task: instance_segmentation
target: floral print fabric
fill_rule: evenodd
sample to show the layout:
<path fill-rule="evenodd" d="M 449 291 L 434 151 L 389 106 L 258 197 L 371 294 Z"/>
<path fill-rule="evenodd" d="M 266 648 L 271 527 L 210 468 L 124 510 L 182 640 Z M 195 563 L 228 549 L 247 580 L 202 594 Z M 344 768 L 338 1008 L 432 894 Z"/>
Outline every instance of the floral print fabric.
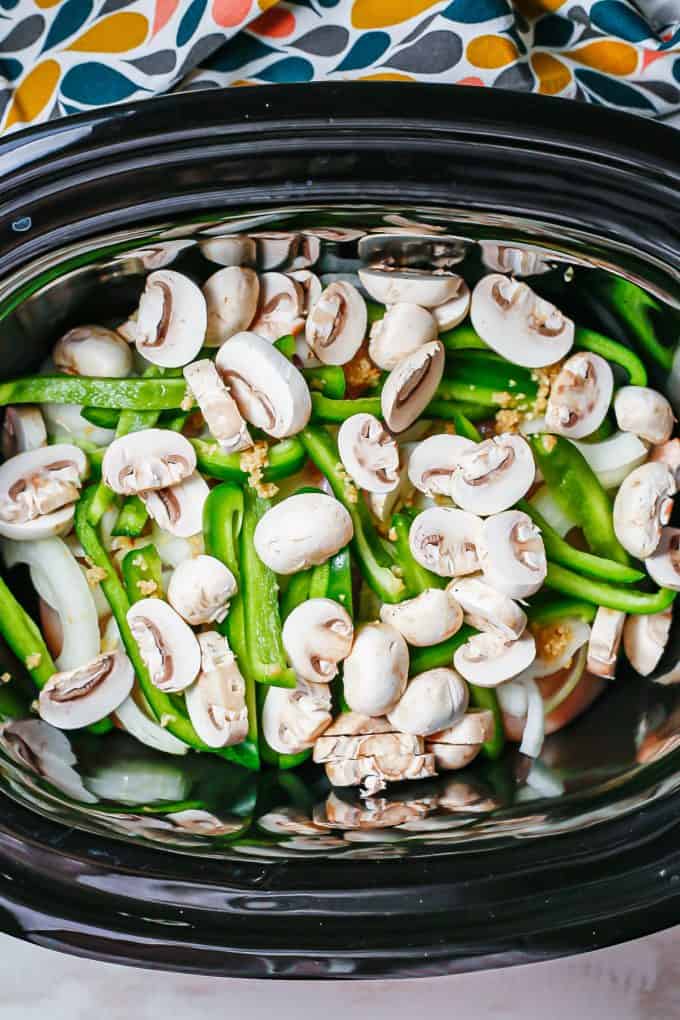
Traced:
<path fill-rule="evenodd" d="M 598 103 L 649 116 L 661 116 L 680 110 L 680 0 L 451 0 L 98 0 L 0 0 L 0 131 L 10 131 L 65 115 L 173 90 L 325 80 L 429 81 L 530 91 Z"/>

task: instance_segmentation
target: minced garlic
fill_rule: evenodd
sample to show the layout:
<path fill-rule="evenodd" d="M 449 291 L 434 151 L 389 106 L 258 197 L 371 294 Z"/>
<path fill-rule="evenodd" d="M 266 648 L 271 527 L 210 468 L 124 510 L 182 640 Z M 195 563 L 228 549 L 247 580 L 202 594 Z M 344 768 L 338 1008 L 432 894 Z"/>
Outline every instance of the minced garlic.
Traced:
<path fill-rule="evenodd" d="M 563 621 L 557 623 L 542 625 L 535 625 L 530 627 L 536 642 L 537 657 L 549 662 L 557 659 L 561 656 L 568 645 L 572 635 L 571 627 Z"/>
<path fill-rule="evenodd" d="M 107 578 L 108 574 L 106 569 L 96 566 L 92 566 L 85 569 L 85 574 L 88 585 L 93 588 L 100 584 L 104 580 Z"/>
<path fill-rule="evenodd" d="M 511 433 L 515 433 L 519 431 L 519 426 L 522 420 L 521 414 L 517 410 L 503 409 L 496 413 L 495 418 L 495 430 L 496 434 Z"/>
<path fill-rule="evenodd" d="M 150 579 L 141 579 L 136 582 L 136 586 L 144 596 L 151 596 L 158 590 L 158 586 L 156 582 Z"/>
<path fill-rule="evenodd" d="M 264 471 L 268 464 L 269 446 L 265 441 L 258 441 L 249 449 L 242 452 L 239 461 L 240 467 L 248 476 L 248 483 L 257 493 L 261 498 L 270 498 L 278 492 L 278 486 L 272 483 L 263 483 L 262 479 Z"/>
<path fill-rule="evenodd" d="M 11 674 L 9 672 L 5 672 L 0 675 L 0 683 L 5 684 L 11 682 L 12 678 Z"/>
<path fill-rule="evenodd" d="M 335 464 L 336 473 L 343 480 L 343 491 L 345 499 L 352 504 L 358 503 L 358 491 L 356 486 L 344 467 L 340 461 Z"/>
<path fill-rule="evenodd" d="M 25 662 L 26 668 L 31 669 L 37 668 L 41 664 L 42 656 L 40 652 L 35 652 L 26 657 Z"/>
<path fill-rule="evenodd" d="M 374 365 L 367 353 L 366 348 L 362 346 L 354 357 L 344 367 L 347 386 L 354 390 L 362 390 L 373 387 L 377 384 L 380 378 L 380 369 Z"/>

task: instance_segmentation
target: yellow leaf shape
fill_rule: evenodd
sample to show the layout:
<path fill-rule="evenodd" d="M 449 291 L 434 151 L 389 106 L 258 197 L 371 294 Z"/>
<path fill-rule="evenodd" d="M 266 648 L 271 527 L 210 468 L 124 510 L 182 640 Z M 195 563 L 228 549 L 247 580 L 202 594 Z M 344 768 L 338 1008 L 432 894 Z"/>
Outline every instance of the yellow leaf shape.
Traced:
<path fill-rule="evenodd" d="M 46 60 L 33 69 L 22 81 L 15 93 L 9 110 L 5 127 L 9 128 L 16 123 L 29 123 L 38 117 L 47 104 L 54 91 L 60 76 L 60 65 L 54 60 Z"/>
<path fill-rule="evenodd" d="M 566 54 L 570 59 L 608 74 L 623 76 L 630 74 L 637 69 L 638 55 L 636 49 L 630 44 L 614 40 L 599 40 L 570 51 Z"/>
<path fill-rule="evenodd" d="M 116 53 L 129 51 L 139 46 L 145 40 L 148 30 L 148 20 L 144 15 L 134 12 L 122 12 L 110 16 L 95 24 L 68 47 L 69 50 L 81 52 Z"/>
<path fill-rule="evenodd" d="M 511 40 L 497 35 L 482 35 L 470 41 L 467 48 L 467 59 L 473 66 L 487 69 L 503 67 L 517 59 L 519 55 L 517 48 Z"/>
<path fill-rule="evenodd" d="M 351 17 L 353 27 L 360 29 L 367 29 L 380 28 L 397 24 L 415 17 L 436 4 L 439 0 L 354 0 Z"/>
<path fill-rule="evenodd" d="M 263 12 L 274 6 L 280 1 L 278 0 L 258 0 L 258 5 Z"/>
<path fill-rule="evenodd" d="M 403 73 L 391 72 L 381 72 L 359 77 L 359 81 L 414 81 L 415 79 L 411 76 Z"/>
<path fill-rule="evenodd" d="M 41 9 L 48 9 L 62 2 L 62 0 L 34 0 L 35 6 Z"/>
<path fill-rule="evenodd" d="M 553 95 L 562 91 L 572 80 L 571 72 L 565 65 L 548 53 L 538 52 L 531 56 L 531 65 L 539 80 L 539 90 L 541 94 Z"/>

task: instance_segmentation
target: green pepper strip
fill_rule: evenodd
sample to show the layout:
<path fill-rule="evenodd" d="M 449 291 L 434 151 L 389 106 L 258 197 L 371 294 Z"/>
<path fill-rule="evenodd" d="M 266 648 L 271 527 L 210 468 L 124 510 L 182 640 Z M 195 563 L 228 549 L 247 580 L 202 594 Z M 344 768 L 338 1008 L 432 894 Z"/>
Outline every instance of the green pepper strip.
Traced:
<path fill-rule="evenodd" d="M 468 684 L 470 692 L 470 699 L 473 706 L 491 711 L 494 722 L 494 731 L 491 737 L 482 744 L 482 752 L 491 760 L 497 760 L 501 755 L 505 745 L 505 739 L 502 713 L 495 689 L 480 687 L 473 684 Z"/>
<path fill-rule="evenodd" d="M 129 601 L 133 604 L 150 595 L 163 598 L 162 575 L 162 562 L 155 546 L 151 543 L 141 548 L 130 550 L 123 558 L 121 567 L 123 579 Z M 143 588 L 147 586 L 149 581 L 156 585 L 154 592 L 144 592 Z"/>
<path fill-rule="evenodd" d="M 456 351 L 468 349 L 474 349 L 489 350 L 488 345 L 479 336 L 470 324 L 466 323 L 440 333 L 438 338 L 447 351 Z"/>
<path fill-rule="evenodd" d="M 208 476 L 237 483 L 245 483 L 249 475 L 240 468 L 241 453 L 224 454 L 216 443 L 199 439 L 191 439 L 190 441 L 196 452 L 198 469 Z M 269 449 L 267 465 L 264 469 L 262 478 L 265 482 L 277 480 L 288 477 L 301 469 L 306 459 L 305 449 L 297 436 L 273 444 Z"/>
<path fill-rule="evenodd" d="M 506 404 L 508 393 L 516 406 L 530 405 L 535 398 L 538 390 L 538 383 L 529 370 L 516 365 L 492 351 L 473 350 L 462 350 L 450 356 L 447 360 L 444 378 L 438 392 L 438 396 L 449 396 L 453 399 L 469 400 L 483 404 Z"/>
<path fill-rule="evenodd" d="M 294 336 L 290 334 L 286 334 L 275 341 L 273 345 L 277 349 L 289 360 L 292 360 L 296 352 L 296 344 Z"/>
<path fill-rule="evenodd" d="M 456 413 L 452 418 L 456 433 L 474 442 L 480 442 L 482 438 L 481 434 L 473 423 L 465 414 L 460 413 Z"/>
<path fill-rule="evenodd" d="M 333 399 L 314 391 L 311 395 L 312 401 L 312 422 L 341 423 L 356 413 L 368 413 L 382 419 L 381 400 L 379 396 L 350 399 Z M 447 398 L 441 399 L 435 398 L 423 412 L 423 418 L 437 418 L 454 421 L 458 415 L 463 414 L 471 420 L 481 420 L 489 417 L 490 409 L 488 405 L 473 403 L 454 403 Z"/>
<path fill-rule="evenodd" d="M 611 585 L 604 582 L 586 578 L 557 564 L 548 562 L 548 567 L 545 586 L 577 599 L 583 599 L 596 605 L 631 614 L 653 614 L 666 610 L 673 602 L 677 592 L 662 587 L 652 593 Z"/>
<path fill-rule="evenodd" d="M 18 403 L 73 403 L 108 409 L 113 408 L 143 411 L 159 411 L 181 407 L 187 388 L 184 379 L 174 378 L 153 379 L 149 378 L 96 378 L 60 375 L 54 376 L 28 376 L 0 383 L 0 406 Z"/>
<path fill-rule="evenodd" d="M 408 516 L 402 513 L 392 515 L 391 526 L 395 533 L 395 547 L 396 557 L 407 592 L 407 597 L 412 598 L 429 588 L 441 588 L 445 586 L 445 579 L 431 572 L 421 565 L 412 555 L 409 542 L 409 532 L 412 521 Z"/>
<path fill-rule="evenodd" d="M 0 629 L 7 644 L 19 661 L 24 665 L 38 688 L 42 688 L 57 670 L 38 627 L 16 599 L 3 579 L 0 577 Z M 28 665 L 29 661 L 35 661 L 37 665 Z"/>
<path fill-rule="evenodd" d="M 311 391 L 317 391 L 330 398 L 337 399 L 344 398 L 346 390 L 346 380 L 344 372 L 341 366 L 320 366 L 303 369 L 303 374 Z"/>
<path fill-rule="evenodd" d="M 464 624 L 456 634 L 442 642 L 435 645 L 410 649 L 410 675 L 415 675 L 434 668 L 450 667 L 454 653 L 460 647 L 472 636 L 477 633 L 475 629 Z"/>
<path fill-rule="evenodd" d="M 148 520 L 148 512 L 144 504 L 138 496 L 131 496 L 126 498 L 120 511 L 112 531 L 113 536 L 139 537 L 142 533 Z"/>
<path fill-rule="evenodd" d="M 387 310 L 385 305 L 369 300 L 366 301 L 367 319 L 367 325 L 369 330 L 374 323 L 383 319 Z"/>
<path fill-rule="evenodd" d="M 548 597 L 529 605 L 526 610 L 529 621 L 541 626 L 557 622 L 569 617 L 577 617 L 588 623 L 593 622 L 598 608 L 593 604 L 578 598 Z"/>
<path fill-rule="evenodd" d="M 624 326 L 626 331 L 643 350 L 667 372 L 673 367 L 673 349 L 665 346 L 659 341 L 650 312 L 661 313 L 661 307 L 658 301 L 641 288 L 623 278 L 609 274 L 595 281 L 594 291 L 596 295 L 606 303 L 609 309 Z"/>
<path fill-rule="evenodd" d="M 519 407 L 525 409 L 529 408 L 531 401 L 523 396 L 515 395 L 509 390 L 500 390 L 495 387 L 466 381 L 449 377 L 443 377 L 436 394 L 436 401 L 451 401 L 482 405 L 487 406 L 487 412 L 502 407 L 514 408 Z"/>
<path fill-rule="evenodd" d="M 540 433 L 529 438 L 538 466 L 553 497 L 566 514 L 580 526 L 592 553 L 627 565 L 630 561 L 628 555 L 619 542 L 614 532 L 611 499 L 579 450 L 567 439 L 549 434 Z"/>
<path fill-rule="evenodd" d="M 647 386 L 647 372 L 643 362 L 631 349 L 604 335 L 589 329 L 577 327 L 575 331 L 575 348 L 592 352 L 602 357 L 606 360 L 618 364 L 625 369 L 629 377 L 629 385 Z"/>
<path fill-rule="evenodd" d="M 312 572 L 312 568 L 301 571 L 291 576 L 287 587 L 281 598 L 280 610 L 282 624 L 294 609 L 308 599 Z"/>
<path fill-rule="evenodd" d="M 81 411 L 81 415 L 85 420 L 94 425 L 101 428 L 116 429 L 121 413 L 119 410 L 110 408 L 83 407 Z"/>

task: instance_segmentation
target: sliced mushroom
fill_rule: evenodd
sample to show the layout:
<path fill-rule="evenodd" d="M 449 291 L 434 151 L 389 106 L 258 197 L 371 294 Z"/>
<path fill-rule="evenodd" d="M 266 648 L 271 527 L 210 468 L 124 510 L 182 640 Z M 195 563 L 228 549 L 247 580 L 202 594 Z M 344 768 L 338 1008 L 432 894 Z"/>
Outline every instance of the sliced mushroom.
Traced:
<path fill-rule="evenodd" d="M 406 690 L 399 701 L 387 714 L 389 722 L 402 732 L 425 736 L 447 728 L 463 716 L 468 706 L 469 694 L 467 685 L 454 669 L 441 667 L 428 670 L 413 677 L 409 682 Z"/>
<path fill-rule="evenodd" d="M 305 331 L 306 342 L 320 361 L 330 365 L 342 365 L 350 361 L 357 352 L 363 341 L 367 325 L 367 313 L 364 299 L 350 282 L 336 281 L 326 287 L 308 314 Z"/>
<path fill-rule="evenodd" d="M 379 757 L 385 756 L 419 754 L 424 753 L 424 744 L 421 737 L 409 733 L 399 732 L 353 736 L 328 736 L 326 732 L 316 740 L 314 747 L 313 760 L 318 763 L 333 761 L 348 760 L 375 755 Z"/>
<path fill-rule="evenodd" d="M 476 572 L 480 566 L 478 551 L 482 533 L 482 522 L 479 517 L 461 510 L 445 507 L 431 507 L 419 514 L 412 523 L 409 534 L 409 543 L 412 554 L 419 563 L 440 576 L 452 577 Z"/>
<path fill-rule="evenodd" d="M 312 308 L 319 300 L 321 296 L 323 288 L 322 284 L 318 277 L 314 273 L 307 269 L 300 269 L 287 274 L 302 288 L 303 298 L 302 315 L 308 315 Z"/>
<path fill-rule="evenodd" d="M 186 706 L 191 722 L 199 737 L 210 747 L 223 747 L 241 743 L 248 736 L 248 711 L 245 698 L 245 681 L 239 670 L 235 657 L 223 636 L 213 630 L 198 635 L 201 657 L 200 672 L 196 681 L 185 693 Z"/>
<path fill-rule="evenodd" d="M 623 642 L 625 653 L 632 667 L 642 676 L 649 676 L 656 668 L 667 645 L 671 629 L 673 613 L 671 608 L 659 613 L 642 615 L 632 614 L 626 619 L 623 631 Z"/>
<path fill-rule="evenodd" d="M 356 736 L 372 734 L 392 733 L 394 729 L 385 717 L 374 717 L 351 711 L 346 711 L 337 716 L 331 724 L 325 731 L 325 736 Z"/>
<path fill-rule="evenodd" d="M 139 647 L 140 654 L 148 670 L 151 681 L 156 687 L 167 693 L 180 691 L 190 686 L 198 674 L 201 663 L 201 651 L 193 631 L 170 605 L 158 598 L 146 598 L 137 602 L 128 610 L 127 619 L 132 633 Z"/>
<path fill-rule="evenodd" d="M 330 689 L 327 684 L 315 684 L 300 679 L 295 690 L 272 687 L 268 688 L 262 713 L 262 731 L 267 744 L 275 751 L 281 754 L 297 754 L 313 746 L 315 741 L 331 722 L 331 700 Z"/>
<path fill-rule="evenodd" d="M 113 653 L 103 653 L 85 665 L 67 672 L 55 673 L 41 690 L 39 697 L 39 712 L 42 719 L 61 729 L 74 729 L 84 727 L 105 718 L 121 704 L 130 693 L 134 680 L 134 671 L 127 655 L 120 651 Z"/>
<path fill-rule="evenodd" d="M 198 353 L 204 342 L 207 322 L 206 302 L 200 288 L 187 277 L 175 271 L 165 269 L 151 273 L 147 278 L 137 311 L 135 334 L 135 344 L 139 352 L 148 362 L 165 367 L 180 367 L 192 361 Z"/>
<path fill-rule="evenodd" d="M 481 241 L 482 261 L 488 268 L 501 273 L 507 273 L 516 276 L 526 276 L 543 274 L 551 268 L 542 253 L 521 247 L 513 246 L 497 242 Z"/>
<path fill-rule="evenodd" d="M 660 540 L 653 554 L 645 559 L 645 566 L 649 575 L 659 586 L 669 588 L 673 590 L 680 590 L 680 528 L 667 526 L 662 529 Z"/>
<path fill-rule="evenodd" d="M 400 302 L 388 308 L 383 318 L 375 321 L 371 328 L 368 352 L 371 359 L 377 366 L 385 370 L 392 370 L 405 357 L 424 345 L 437 339 L 438 333 L 437 322 L 431 312 L 417 305 Z"/>
<path fill-rule="evenodd" d="M 315 565 L 322 564 L 349 542 L 354 531 L 350 515 L 343 505 L 333 497 L 322 493 L 300 493 L 286 498 L 268 510 L 258 522 L 254 535 L 254 543 L 257 554 L 264 563 L 278 574 L 291 574 Z"/>
<path fill-rule="evenodd" d="M 235 401 L 230 394 L 212 361 L 205 359 L 191 363 L 184 368 L 183 374 L 200 409 L 210 432 L 225 453 L 238 452 L 251 447 L 253 443 L 246 424 Z"/>
<path fill-rule="evenodd" d="M 534 639 L 530 631 L 525 631 L 520 638 L 509 642 L 501 634 L 488 632 L 473 635 L 466 643 L 456 650 L 453 661 L 455 669 L 469 682 L 481 687 L 495 687 L 523 672 L 534 660 L 536 652 Z"/>
<path fill-rule="evenodd" d="M 381 395 L 381 410 L 386 423 L 393 432 L 403 432 L 416 420 L 433 398 L 443 375 L 445 360 L 445 354 L 443 346 L 438 340 L 424 345 L 402 359 L 390 373 L 384 385 Z"/>
<path fill-rule="evenodd" d="M 333 786 L 354 786 L 363 785 L 372 792 L 377 792 L 385 788 L 385 783 L 425 779 L 436 775 L 434 756 L 427 754 L 420 755 L 401 755 L 362 757 L 356 759 L 327 762 L 325 768 L 329 780 Z"/>
<path fill-rule="evenodd" d="M 457 294 L 451 299 L 432 309 L 432 314 L 436 321 L 439 332 L 452 329 L 465 319 L 470 309 L 471 293 L 465 281 L 461 279 Z"/>
<path fill-rule="evenodd" d="M 671 471 L 677 483 L 680 476 L 680 438 L 676 438 L 657 446 L 652 447 L 649 458 L 650 462 L 660 462 L 666 464 Z"/>
<path fill-rule="evenodd" d="M 662 394 L 648 387 L 630 385 L 619 388 L 614 401 L 614 410 L 619 428 L 625 432 L 631 432 L 654 445 L 665 444 L 672 435 L 675 419 L 670 403 Z"/>
<path fill-rule="evenodd" d="M 409 478 L 416 489 L 429 496 L 439 495 L 450 496 L 452 478 L 462 455 L 477 446 L 473 441 L 461 436 L 445 433 L 431 436 L 418 443 L 409 458 L 408 469 Z"/>
<path fill-rule="evenodd" d="M 523 511 L 510 510 L 490 517 L 484 522 L 480 547 L 480 563 L 485 579 L 490 585 L 511 598 L 520 599 L 527 598 L 539 590 L 545 579 L 547 571 L 546 553 L 540 531 Z"/>
<path fill-rule="evenodd" d="M 528 285 L 499 274 L 491 274 L 482 278 L 475 287 L 472 294 L 470 314 L 473 327 L 482 339 L 494 350 L 514 363 L 529 368 L 542 367 L 553 364 L 568 354 L 573 344 L 574 334 L 574 323 L 563 315 L 554 305 L 535 294 Z"/>
<path fill-rule="evenodd" d="M 190 442 L 180 433 L 164 429 L 150 428 L 128 434 L 114 440 L 104 454 L 102 465 L 102 477 L 109 488 L 122 495 L 132 495 L 173 486 L 190 476 L 196 467 L 196 454 Z"/>
<path fill-rule="evenodd" d="M 2 429 L 1 440 L 2 455 L 6 461 L 18 454 L 34 450 L 46 445 L 47 441 L 47 434 L 44 420 L 39 407 L 32 405 L 11 405 L 6 408 Z"/>
<path fill-rule="evenodd" d="M 277 272 L 269 272 L 261 274 L 258 309 L 250 324 L 251 331 L 273 343 L 281 337 L 289 334 L 296 335 L 304 329 L 304 291 L 299 283 L 286 274 Z"/>
<path fill-rule="evenodd" d="M 371 836 L 370 829 L 389 828 L 423 818 L 437 807 L 437 798 L 433 796 L 407 800 L 406 793 L 398 801 L 382 798 L 363 803 L 342 799 L 331 792 L 322 805 L 315 806 L 314 817 L 317 825 L 355 831 L 345 832 L 345 837 L 361 835 Z M 370 830 L 365 833 L 357 830 Z"/>
<path fill-rule="evenodd" d="M 464 715 L 450 726 L 429 736 L 429 740 L 438 744 L 461 745 L 478 745 L 491 738 L 495 729 L 493 713 L 487 709 L 473 708 L 467 709 Z"/>
<path fill-rule="evenodd" d="M 256 333 L 244 332 L 234 336 L 220 348 L 216 360 L 216 367 L 233 396 L 243 417 L 250 423 L 276 438 L 284 438 L 299 432 L 307 423 L 311 414 L 311 398 L 305 379 L 297 368 L 277 349 Z"/>
<path fill-rule="evenodd" d="M 207 310 L 207 325 L 205 343 L 207 347 L 217 347 L 237 333 L 248 329 L 257 312 L 260 286 L 257 274 L 253 269 L 232 265 L 219 270 L 207 279 L 202 288 Z"/>
<path fill-rule="evenodd" d="M 339 662 L 346 658 L 352 648 L 353 634 L 353 625 L 348 613 L 338 602 L 329 598 L 311 598 L 297 606 L 288 616 L 284 624 L 282 633 L 283 643 L 290 663 L 297 675 L 312 682 L 329 683 L 337 675 Z"/>
<path fill-rule="evenodd" d="M 498 632 L 509 641 L 518 638 L 526 627 L 527 619 L 525 612 L 510 597 L 494 588 L 486 582 L 475 577 L 457 578 L 448 585 L 447 592 L 462 607 L 465 622 L 478 630 Z"/>
<path fill-rule="evenodd" d="M 614 381 L 612 369 L 607 361 L 599 355 L 584 351 L 572 355 L 565 363 L 552 384 L 545 417 L 548 430 L 572 439 L 577 439 L 590 435 L 598 428 L 606 416 L 612 397 Z"/>
<path fill-rule="evenodd" d="M 52 353 L 52 357 L 55 367 L 61 372 L 73 375 L 123 378 L 131 373 L 133 366 L 132 354 L 129 346 L 116 331 L 97 326 L 82 326 L 70 330 L 57 341 Z"/>
<path fill-rule="evenodd" d="M 245 265 L 255 265 L 257 257 L 256 241 L 248 235 L 229 235 L 212 237 L 206 240 L 201 240 L 199 244 L 201 252 L 207 259 L 219 265 L 239 267 Z"/>
<path fill-rule="evenodd" d="M 386 305 L 405 303 L 417 305 L 427 309 L 432 309 L 456 298 L 462 281 L 459 275 L 452 273 L 431 273 L 425 270 L 415 269 L 392 269 L 386 265 L 378 267 L 361 268 L 358 272 L 363 287 L 375 300 Z"/>
<path fill-rule="evenodd" d="M 226 565 L 214 557 L 207 555 L 198 555 L 177 565 L 172 573 L 168 587 L 168 600 L 174 609 L 192 626 L 211 623 L 221 623 L 227 616 L 231 600 L 237 592 L 237 584 L 233 574 Z"/>
<path fill-rule="evenodd" d="M 481 743 L 476 744 L 456 745 L 445 743 L 440 743 L 427 740 L 426 745 L 426 751 L 433 755 L 437 771 L 449 771 L 462 769 L 472 762 L 477 756 L 481 749 Z"/>
<path fill-rule="evenodd" d="M 150 516 L 159 524 L 162 529 L 179 538 L 188 538 L 201 532 L 203 524 L 203 508 L 210 491 L 205 479 L 196 471 L 180 482 L 165 488 L 139 493 Z"/>
<path fill-rule="evenodd" d="M 74 502 L 78 499 L 82 480 L 87 475 L 88 465 L 86 456 L 78 447 L 68 444 L 58 444 L 20 453 L 0 465 L 0 535 L 15 540 L 46 538 L 69 530 L 74 514 Z"/>
<path fill-rule="evenodd" d="M 288 231 L 261 231 L 249 235 L 256 240 L 258 260 L 258 265 L 263 269 L 273 269 L 286 266 L 292 268 L 299 257 L 299 268 L 309 265 L 318 257 L 318 250 L 316 246 L 310 251 L 307 246 L 312 239 L 306 239 L 307 245 L 300 253 L 302 238 L 299 233 Z"/>
<path fill-rule="evenodd" d="M 405 640 L 395 628 L 383 623 L 374 622 L 363 625 L 357 632 L 350 655 L 345 659 L 343 672 L 345 698 L 350 710 L 369 716 L 381 716 L 394 707 L 406 689 L 409 666 L 409 653 Z"/>
<path fill-rule="evenodd" d="M 383 604 L 380 613 L 381 620 L 398 630 L 410 645 L 417 647 L 427 647 L 448 639 L 460 629 L 463 621 L 462 609 L 448 591 L 432 588 L 424 591 L 414 598 L 395 604 Z"/>
<path fill-rule="evenodd" d="M 530 446 L 520 435 L 504 433 L 477 444 L 461 454 L 451 482 L 450 494 L 454 501 L 465 510 L 484 516 L 501 512 L 509 508 L 527 493 L 534 481 L 535 475 L 535 463 Z"/>
<path fill-rule="evenodd" d="M 394 439 L 375 416 L 367 413 L 358 413 L 348 418 L 341 426 L 338 435 L 338 445 L 340 457 L 344 468 L 358 487 L 374 493 L 383 493 L 393 491 L 399 485 L 399 451 Z"/>
<path fill-rule="evenodd" d="M 38 718 L 10 720 L 0 724 L 0 744 L 4 752 L 15 762 L 32 773 L 44 779 L 73 799 L 83 803 L 95 803 L 98 798 L 84 786 L 80 775 L 73 766 L 78 765 L 69 740 L 64 733 Z"/>
<path fill-rule="evenodd" d="M 587 668 L 590 673 L 608 679 L 615 677 L 617 659 L 622 637 L 624 624 L 626 617 L 625 613 L 603 607 L 599 607 L 592 625 L 590 637 L 588 645 Z"/>
<path fill-rule="evenodd" d="M 613 521 L 616 537 L 630 554 L 640 559 L 646 559 L 652 556 L 660 542 L 663 528 L 669 521 L 672 510 L 672 498 L 677 490 L 674 475 L 664 463 L 652 462 L 642 465 L 631 472 L 623 481 L 615 497 L 613 509 Z"/>

